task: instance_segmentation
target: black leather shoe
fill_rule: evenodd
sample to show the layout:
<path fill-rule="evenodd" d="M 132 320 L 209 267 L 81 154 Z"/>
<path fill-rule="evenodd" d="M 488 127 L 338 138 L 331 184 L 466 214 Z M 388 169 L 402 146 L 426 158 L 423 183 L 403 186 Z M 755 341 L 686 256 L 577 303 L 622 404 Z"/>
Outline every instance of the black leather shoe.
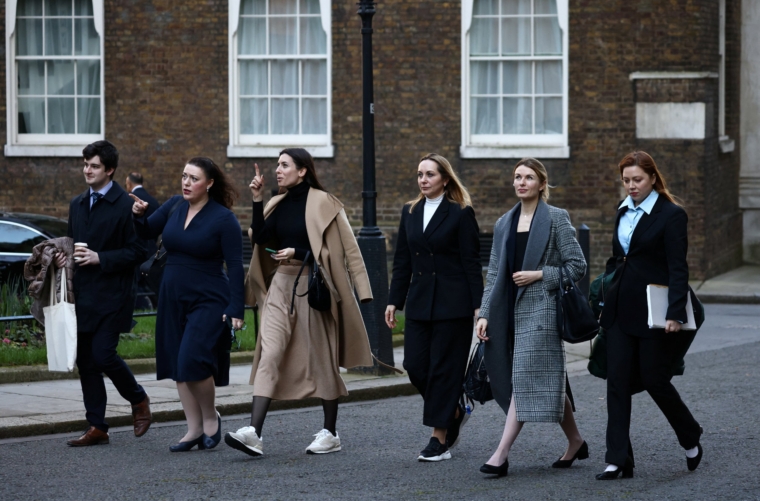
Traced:
<path fill-rule="evenodd" d="M 692 471 L 696 470 L 700 463 L 703 455 L 703 449 L 701 445 L 702 444 L 698 444 L 698 454 L 693 458 L 686 458 L 687 464 L 688 471 Z"/>
<path fill-rule="evenodd" d="M 509 463 L 507 458 L 504 463 L 499 466 L 495 466 L 487 464 L 483 464 L 480 468 L 480 472 L 487 474 L 496 475 L 499 477 L 508 476 Z"/>
<path fill-rule="evenodd" d="M 217 411 L 218 421 L 218 429 L 216 433 L 212 436 L 207 436 L 205 433 L 201 435 L 202 443 L 206 449 L 212 449 L 217 446 L 220 442 L 222 437 L 221 430 L 221 416 Z"/>
<path fill-rule="evenodd" d="M 567 460 L 562 460 L 561 458 L 554 462 L 552 465 L 553 468 L 569 468 L 576 459 L 581 460 L 587 459 L 589 456 L 587 443 L 584 441 L 583 443 L 576 453 L 571 459 Z"/>
<path fill-rule="evenodd" d="M 633 473 L 633 463 L 629 457 L 626 461 L 625 465 L 621 468 L 614 471 L 606 471 L 600 474 L 595 475 L 597 480 L 612 480 L 617 479 L 622 471 L 622 478 L 633 478 L 634 474 Z"/>
<path fill-rule="evenodd" d="M 203 434 L 197 438 L 193 440 L 184 442 L 180 442 L 177 444 L 169 447 L 171 452 L 183 452 L 190 451 L 193 447 L 198 446 L 198 450 L 204 450 L 205 446 L 203 440 L 204 435 Z"/>

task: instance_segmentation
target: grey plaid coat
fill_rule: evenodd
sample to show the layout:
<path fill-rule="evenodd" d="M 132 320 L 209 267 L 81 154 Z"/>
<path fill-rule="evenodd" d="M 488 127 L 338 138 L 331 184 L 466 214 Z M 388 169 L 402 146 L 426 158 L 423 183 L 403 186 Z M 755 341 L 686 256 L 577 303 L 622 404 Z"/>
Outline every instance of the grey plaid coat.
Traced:
<path fill-rule="evenodd" d="M 507 285 L 511 279 L 506 266 L 500 266 L 506 259 L 506 247 L 513 217 L 520 203 L 496 222 L 486 284 L 479 316 L 488 320 L 487 333 L 489 339 L 485 347 L 485 362 L 495 399 L 506 414 L 514 391 L 517 420 L 523 422 L 560 422 L 563 418 L 566 382 L 565 352 L 557 330 L 555 294 L 559 286 L 559 267 L 564 265 L 569 275 L 576 281 L 586 273 L 586 263 L 567 212 L 540 201 L 535 212 L 526 249 L 522 271 L 543 270 L 543 279 L 518 289 L 515 307 L 515 330 L 514 345 L 509 341 L 508 328 Z"/>

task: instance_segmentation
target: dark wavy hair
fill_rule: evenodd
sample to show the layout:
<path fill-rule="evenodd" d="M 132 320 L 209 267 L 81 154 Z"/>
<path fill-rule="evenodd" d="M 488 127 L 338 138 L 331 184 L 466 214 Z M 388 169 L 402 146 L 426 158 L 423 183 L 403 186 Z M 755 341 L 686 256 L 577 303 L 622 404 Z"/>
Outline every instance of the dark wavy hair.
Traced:
<path fill-rule="evenodd" d="M 187 161 L 187 165 L 192 165 L 203 170 L 207 179 L 213 179 L 214 182 L 208 193 L 210 198 L 228 209 L 232 208 L 238 196 L 238 194 L 224 173 L 214 161 L 207 157 L 194 157 Z"/>
<path fill-rule="evenodd" d="M 299 170 L 303 168 L 307 170 L 304 180 L 311 188 L 315 188 L 327 192 L 318 179 L 313 157 L 311 155 L 308 151 L 302 148 L 285 148 L 280 153 L 280 155 L 286 154 L 290 156 Z"/>

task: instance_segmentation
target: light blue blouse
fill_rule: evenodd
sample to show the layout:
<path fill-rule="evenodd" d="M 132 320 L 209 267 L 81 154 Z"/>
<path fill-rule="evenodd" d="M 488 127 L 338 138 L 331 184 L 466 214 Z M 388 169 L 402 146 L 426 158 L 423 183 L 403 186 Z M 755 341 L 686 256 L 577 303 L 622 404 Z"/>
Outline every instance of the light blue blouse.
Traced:
<path fill-rule="evenodd" d="M 659 196 L 657 190 L 652 190 L 648 197 L 636 207 L 630 195 L 622 202 L 619 208 L 628 207 L 628 209 L 620 218 L 618 229 L 618 238 L 625 254 L 628 255 L 631 238 L 636 226 L 640 220 L 644 213 L 650 214 Z"/>

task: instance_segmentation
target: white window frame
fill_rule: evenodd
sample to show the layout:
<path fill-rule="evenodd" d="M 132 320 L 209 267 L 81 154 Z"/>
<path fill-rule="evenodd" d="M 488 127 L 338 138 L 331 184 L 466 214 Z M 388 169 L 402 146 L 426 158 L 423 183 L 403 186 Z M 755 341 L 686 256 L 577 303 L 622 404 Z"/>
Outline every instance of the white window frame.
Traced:
<path fill-rule="evenodd" d="M 327 134 L 263 135 L 249 135 L 240 133 L 239 79 L 238 56 L 238 31 L 240 16 L 241 0 L 229 0 L 229 7 L 229 139 L 226 155 L 230 158 L 277 158 L 282 149 L 288 147 L 304 147 L 314 158 L 331 158 L 335 155 L 332 140 L 332 59 L 331 0 L 319 0 L 322 26 L 326 34 L 327 86 Z M 299 54 L 294 56 L 264 56 L 271 60 L 284 59 L 308 59 L 312 56 Z M 319 59 L 325 58 L 319 54 Z"/>
<path fill-rule="evenodd" d="M 518 158 L 529 157 L 552 158 L 570 158 L 570 150 L 568 142 L 569 114 L 569 38 L 568 34 L 569 18 L 569 0 L 557 0 L 558 20 L 562 35 L 562 59 L 563 134 L 551 134 L 511 135 L 507 134 L 491 135 L 471 135 L 470 108 L 470 47 L 469 32 L 472 24 L 474 0 L 462 0 L 462 19 L 461 106 L 462 110 L 460 154 L 462 158 Z M 542 60 L 541 56 L 509 57 L 515 60 L 521 59 L 531 61 Z M 557 60 L 556 55 L 546 59 Z"/>
<path fill-rule="evenodd" d="M 82 146 L 105 138 L 105 69 L 104 60 L 105 56 L 104 33 L 104 0 L 92 0 L 95 29 L 100 39 L 100 61 L 101 65 L 100 78 L 101 100 L 101 134 L 18 134 L 18 115 L 16 53 L 16 39 L 15 34 L 17 6 L 17 0 L 5 0 L 6 12 L 6 50 L 7 142 L 4 148 L 5 157 L 82 157 Z M 68 59 L 68 56 L 41 56 L 40 59 Z"/>

